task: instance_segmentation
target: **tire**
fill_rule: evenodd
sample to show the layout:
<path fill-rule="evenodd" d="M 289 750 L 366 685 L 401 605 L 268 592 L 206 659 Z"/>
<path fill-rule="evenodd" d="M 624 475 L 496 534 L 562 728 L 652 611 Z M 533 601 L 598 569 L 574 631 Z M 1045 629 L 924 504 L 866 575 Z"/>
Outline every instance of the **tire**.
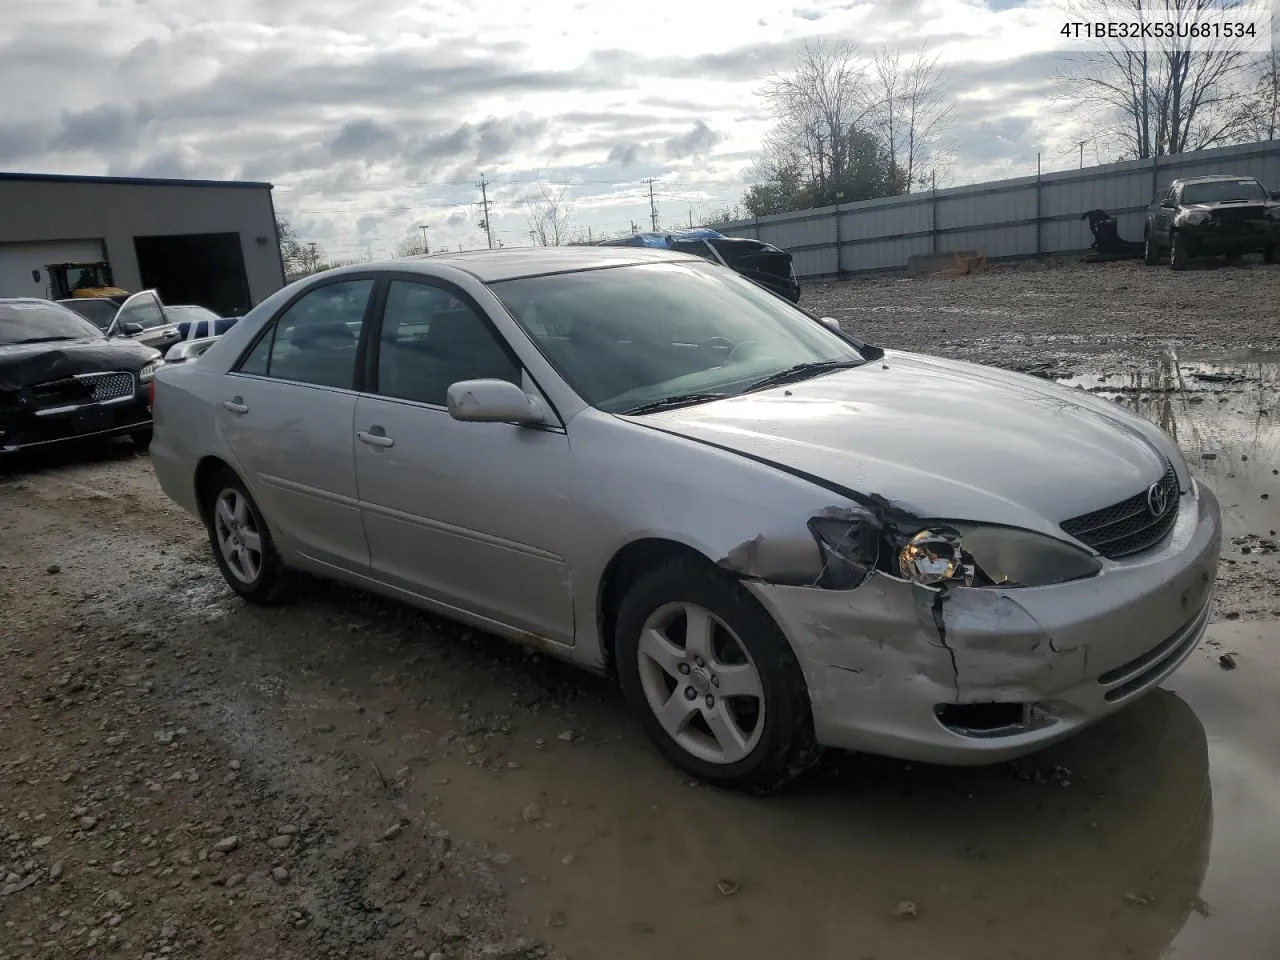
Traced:
<path fill-rule="evenodd" d="M 1280 251 L 1280 247 L 1273 245 L 1265 248 L 1263 252 L 1263 259 L 1265 264 L 1275 264 L 1277 261 L 1277 256 Z"/>
<path fill-rule="evenodd" d="M 627 699 L 637 711 L 647 734 L 670 763 L 698 779 L 716 786 L 758 793 L 775 790 L 813 765 L 822 753 L 815 741 L 808 689 L 793 650 L 775 621 L 742 586 L 708 565 L 681 559 L 648 572 L 632 585 L 618 611 L 615 649 L 620 682 Z M 700 644 L 687 634 L 691 622 L 709 624 Z M 716 696 L 733 685 L 744 694 Z M 668 706 L 666 721 L 658 715 Z"/>
<path fill-rule="evenodd" d="M 152 440 L 153 432 L 152 427 L 130 434 L 130 438 L 138 451 L 143 452 L 148 450 Z"/>
<path fill-rule="evenodd" d="M 243 599 L 259 605 L 275 605 L 285 600 L 290 594 L 291 578 L 276 549 L 268 527 L 256 504 L 239 478 L 229 470 L 221 470 L 205 484 L 204 511 L 211 550 L 224 580 Z M 257 542 L 257 551 L 250 545 Z"/>
<path fill-rule="evenodd" d="M 1146 266 L 1154 266 L 1158 264 L 1160 255 L 1160 251 L 1158 246 L 1153 239 L 1149 231 L 1144 234 L 1144 254 L 1143 261 Z"/>
<path fill-rule="evenodd" d="M 1170 265 L 1173 270 L 1186 270 L 1190 263 L 1191 258 L 1186 242 L 1178 231 L 1170 234 Z"/>

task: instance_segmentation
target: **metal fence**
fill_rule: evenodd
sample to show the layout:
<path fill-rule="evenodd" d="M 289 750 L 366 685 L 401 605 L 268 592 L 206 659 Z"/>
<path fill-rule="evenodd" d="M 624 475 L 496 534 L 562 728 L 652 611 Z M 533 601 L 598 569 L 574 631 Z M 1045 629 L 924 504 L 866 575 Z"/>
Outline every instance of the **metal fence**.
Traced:
<path fill-rule="evenodd" d="M 1270 189 L 1280 189 L 1280 144 L 1278 140 L 1194 152 L 1150 160 L 1131 161 L 769 216 L 716 226 L 727 235 L 758 238 L 792 252 L 798 277 L 817 277 L 903 268 L 911 255 L 976 249 L 992 260 L 1084 251 L 1092 244 L 1092 236 L 1082 214 L 1098 207 L 1115 216 L 1122 239 L 1141 241 L 1145 210 L 1158 190 L 1175 178 L 1209 174 L 1255 175 Z"/>

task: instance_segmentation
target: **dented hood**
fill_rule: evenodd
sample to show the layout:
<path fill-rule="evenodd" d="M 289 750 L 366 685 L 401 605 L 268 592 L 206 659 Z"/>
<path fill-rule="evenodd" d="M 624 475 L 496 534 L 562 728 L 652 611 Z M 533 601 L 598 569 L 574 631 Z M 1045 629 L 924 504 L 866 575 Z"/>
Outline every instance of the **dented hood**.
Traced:
<path fill-rule="evenodd" d="M 1065 520 L 1134 496 L 1160 477 L 1172 459 L 1186 485 L 1181 458 L 1163 433 L 1112 402 L 1037 378 L 972 364 L 904 353 L 887 353 L 884 360 L 752 394 L 627 419 L 633 422 L 726 448 L 864 495 L 878 495 L 917 516 L 1001 523 L 1050 532 Z"/>
<path fill-rule="evenodd" d="M 39 343 L 0 345 L 0 390 L 16 390 L 28 386 L 77 374 L 115 370 L 124 370 L 136 373 L 161 355 L 156 350 L 128 339 L 96 338 L 72 341 L 56 341 Z"/>

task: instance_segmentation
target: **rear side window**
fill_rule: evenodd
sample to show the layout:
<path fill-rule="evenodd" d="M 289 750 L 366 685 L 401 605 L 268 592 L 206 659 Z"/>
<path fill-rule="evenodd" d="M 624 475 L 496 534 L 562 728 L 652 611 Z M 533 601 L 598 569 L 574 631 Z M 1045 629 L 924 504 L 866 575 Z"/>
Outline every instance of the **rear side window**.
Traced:
<path fill-rule="evenodd" d="M 321 285 L 307 292 L 276 318 L 237 368 L 239 372 L 308 384 L 348 389 L 353 388 L 357 350 L 365 313 L 374 280 L 359 279 Z"/>

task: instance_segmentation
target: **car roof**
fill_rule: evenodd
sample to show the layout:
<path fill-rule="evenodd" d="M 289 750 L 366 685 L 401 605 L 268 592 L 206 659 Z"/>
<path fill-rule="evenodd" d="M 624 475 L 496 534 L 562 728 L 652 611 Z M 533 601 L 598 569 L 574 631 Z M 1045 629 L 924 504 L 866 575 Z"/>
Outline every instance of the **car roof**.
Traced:
<path fill-rule="evenodd" d="M 377 268 L 414 269 L 414 265 L 421 265 L 428 274 L 433 266 L 450 267 L 464 271 L 485 284 L 524 277 L 660 262 L 704 261 L 697 256 L 658 249 L 631 247 L 572 246 L 568 247 L 529 247 L 428 254 L 365 265 Z"/>
<path fill-rule="evenodd" d="M 1249 180 L 1258 181 L 1257 177 L 1247 174 L 1233 175 L 1220 174 L 1216 175 L 1203 175 L 1176 179 L 1173 183 L 1180 184 Z"/>

